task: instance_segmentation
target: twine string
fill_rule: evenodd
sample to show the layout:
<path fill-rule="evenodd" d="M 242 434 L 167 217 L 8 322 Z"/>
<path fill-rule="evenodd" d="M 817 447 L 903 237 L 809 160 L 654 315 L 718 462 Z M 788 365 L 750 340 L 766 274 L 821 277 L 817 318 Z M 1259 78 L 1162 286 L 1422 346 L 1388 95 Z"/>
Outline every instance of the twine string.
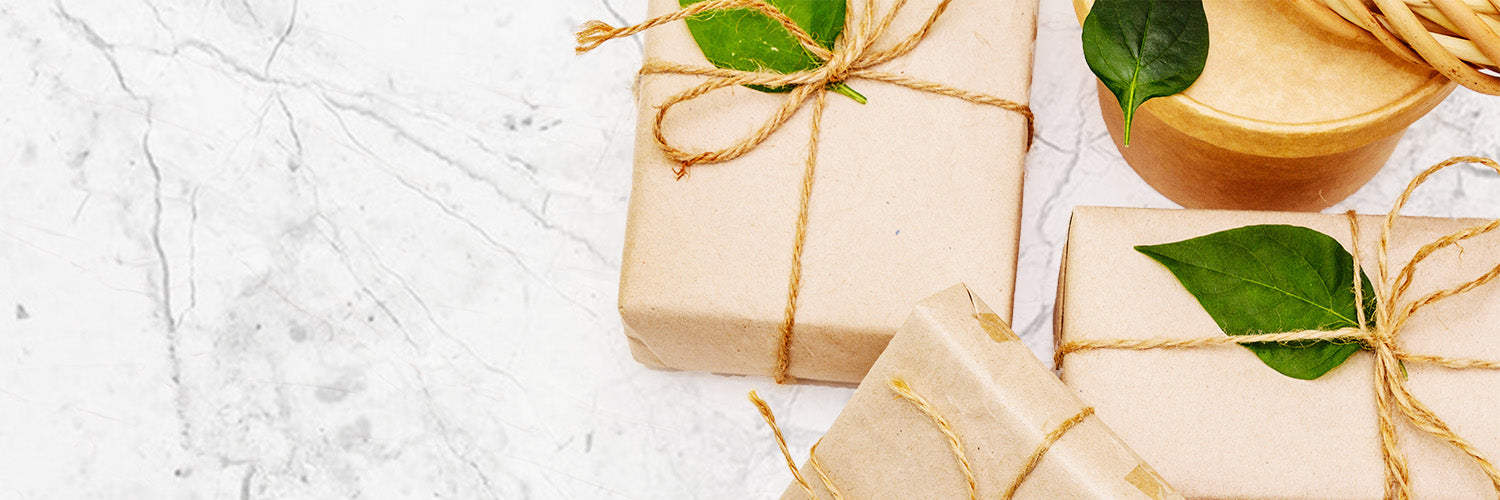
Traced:
<path fill-rule="evenodd" d="M 946 418 L 929 402 L 911 388 L 903 378 L 897 377 L 888 380 L 888 386 L 897 397 L 908 402 L 931 420 L 947 440 L 951 451 L 958 462 L 959 468 L 966 482 L 970 500 L 978 500 L 977 484 L 971 463 L 968 458 L 961 440 Z"/>
<path fill-rule="evenodd" d="M 809 449 L 809 464 L 818 475 L 824 487 L 828 489 L 834 500 L 843 500 L 844 498 L 841 492 L 836 486 L 823 467 L 817 457 L 817 449 L 821 442 L 821 438 Z M 817 500 L 816 497 L 810 496 L 811 500 Z"/>
<path fill-rule="evenodd" d="M 1426 169 L 1410 182 L 1383 221 L 1376 248 L 1377 272 L 1375 288 L 1378 305 L 1373 325 L 1365 318 L 1363 289 L 1360 270 L 1360 231 L 1357 219 L 1352 211 L 1346 213 L 1353 239 L 1354 290 L 1359 327 L 1325 331 L 1313 331 L 1176 339 L 1158 338 L 1069 340 L 1060 345 L 1054 360 L 1059 368 L 1067 354 L 1089 350 L 1138 350 L 1199 348 L 1224 345 L 1317 340 L 1340 342 L 1360 342 L 1372 351 L 1377 413 L 1385 475 L 1387 498 L 1405 500 L 1411 497 L 1409 466 L 1400 445 L 1395 423 L 1402 418 L 1423 432 L 1442 440 L 1469 457 L 1500 494 L 1500 470 L 1479 450 L 1452 430 L 1451 426 L 1410 392 L 1401 362 L 1429 364 L 1459 370 L 1482 369 L 1500 369 L 1500 362 L 1476 359 L 1408 353 L 1397 342 L 1407 322 L 1418 311 L 1446 299 L 1466 293 L 1500 278 L 1500 263 L 1474 279 L 1427 294 L 1409 302 L 1403 302 L 1423 261 L 1439 250 L 1500 229 L 1500 219 L 1458 230 L 1424 245 L 1390 280 L 1391 262 L 1389 254 L 1393 229 L 1412 193 L 1435 173 L 1458 164 L 1479 164 L 1500 173 L 1500 163 L 1488 158 L 1472 157 L 1454 157 Z"/>
<path fill-rule="evenodd" d="M 1083 410 L 1063 422 L 1047 434 L 1044 439 L 1033 451 L 1019 471 L 1007 486 L 1001 498 L 1009 500 L 1013 498 L 1020 487 L 1040 463 L 1042 459 L 1055 443 L 1059 441 L 1066 433 L 1094 414 L 1094 407 L 1085 407 Z"/>
<path fill-rule="evenodd" d="M 616 28 L 600 21 L 587 22 L 577 34 L 577 53 L 585 53 L 612 39 L 627 37 L 672 22 L 719 11 L 749 9 L 770 16 L 795 37 L 801 46 L 824 64 L 812 69 L 789 73 L 748 71 L 648 60 L 641 69 L 640 74 L 670 74 L 708 77 L 704 82 L 673 95 L 658 107 L 652 126 L 652 136 L 664 155 L 675 163 L 674 172 L 681 180 L 694 165 L 728 162 L 751 152 L 781 129 L 809 100 L 813 100 L 812 123 L 792 252 L 784 314 L 778 328 L 777 352 L 773 375 L 778 384 L 790 381 L 790 357 L 801 278 L 801 259 L 805 242 L 821 124 L 830 85 L 854 79 L 878 81 L 925 93 L 946 96 L 981 105 L 995 107 L 1021 115 L 1026 128 L 1026 145 L 1029 150 L 1034 133 L 1034 115 L 1027 104 L 903 75 L 879 71 L 873 68 L 909 53 L 923 41 L 953 0 L 941 0 L 920 27 L 888 48 L 874 49 L 875 44 L 887 31 L 909 0 L 898 0 L 883 15 L 877 16 L 874 0 L 864 0 L 857 16 L 846 15 L 844 32 L 831 51 L 821 46 L 814 38 L 778 9 L 762 0 L 708 0 L 628 27 Z M 695 151 L 677 146 L 662 130 L 668 114 L 674 107 L 717 91 L 742 85 L 777 87 L 793 86 L 781 103 L 758 127 L 724 148 Z M 846 0 L 851 9 L 858 0 Z"/>
<path fill-rule="evenodd" d="M 788 282 L 787 298 L 782 321 L 779 327 L 779 343 L 777 351 L 777 362 L 774 373 L 777 384 L 787 382 L 790 365 L 790 340 L 793 334 L 801 282 L 802 258 L 805 245 L 810 201 L 815 179 L 816 161 L 818 138 L 821 128 L 821 120 L 826 102 L 826 93 L 818 92 L 813 113 L 809 149 L 800 192 L 798 217 L 796 221 L 792 261 Z"/>
<path fill-rule="evenodd" d="M 577 41 L 576 53 L 581 54 L 592 50 L 612 39 L 628 37 L 668 23 L 688 18 L 705 12 L 738 9 L 752 9 L 766 15 L 777 22 L 796 38 L 800 44 L 812 54 L 824 60 L 829 59 L 829 51 L 819 44 L 794 21 L 779 10 L 762 0 L 711 0 L 694 4 L 667 15 L 656 17 L 636 25 L 618 28 L 597 20 L 587 22 L 576 35 Z"/>
<path fill-rule="evenodd" d="M 809 483 L 801 473 L 789 451 L 781 429 L 776 423 L 774 414 L 768 405 L 753 389 L 748 395 L 749 399 L 758 409 L 763 419 L 772 430 L 780 451 L 788 467 L 792 471 L 795 481 L 811 499 L 817 500 L 817 496 Z"/>
<path fill-rule="evenodd" d="M 970 500 L 979 500 L 977 479 L 961 438 L 948 420 L 936 407 L 914 389 L 900 376 L 888 379 L 887 385 L 897 399 L 905 400 L 931 421 L 944 436 L 955 459 L 959 470 L 965 481 Z M 1001 500 L 1011 500 L 1025 480 L 1030 477 L 1046 454 L 1063 436 L 1094 414 L 1094 407 L 1086 407 L 1048 431 L 1022 464 L 1001 495 Z M 781 453 L 797 484 L 810 500 L 820 500 L 816 491 L 797 467 L 789 451 L 782 433 L 768 404 L 753 389 L 748 396 L 772 431 Z M 843 500 L 844 496 L 817 458 L 817 448 L 821 443 L 821 439 L 809 450 L 809 464 L 834 500 Z"/>

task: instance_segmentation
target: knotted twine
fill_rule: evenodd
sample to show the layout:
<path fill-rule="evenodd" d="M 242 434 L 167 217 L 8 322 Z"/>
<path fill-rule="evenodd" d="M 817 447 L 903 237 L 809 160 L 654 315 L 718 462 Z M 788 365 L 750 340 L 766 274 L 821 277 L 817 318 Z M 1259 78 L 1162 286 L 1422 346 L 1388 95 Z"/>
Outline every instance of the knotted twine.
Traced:
<path fill-rule="evenodd" d="M 1360 327 L 1326 331 L 1312 331 L 1178 339 L 1159 338 L 1070 340 L 1058 347 L 1055 362 L 1060 368 L 1065 355 L 1075 352 L 1099 349 L 1147 350 L 1152 349 L 1179 349 L 1270 342 L 1288 342 L 1318 340 L 1358 341 L 1371 351 L 1374 362 L 1374 386 L 1385 473 L 1385 498 L 1405 500 L 1411 497 L 1410 474 L 1405 455 L 1399 446 L 1395 425 L 1398 413 L 1419 429 L 1448 443 L 1470 457 L 1500 494 L 1500 470 L 1467 440 L 1455 433 L 1448 424 L 1412 395 L 1408 388 L 1401 362 L 1431 364 L 1457 370 L 1480 369 L 1500 369 L 1500 362 L 1409 353 L 1396 344 L 1404 325 L 1416 312 L 1441 300 L 1466 293 L 1500 277 L 1500 264 L 1472 281 L 1425 295 L 1409 302 L 1402 302 L 1414 278 L 1418 264 L 1440 249 L 1500 229 L 1500 219 L 1454 232 L 1425 245 L 1404 265 L 1393 281 L 1388 279 L 1390 266 L 1389 250 L 1392 228 L 1413 191 L 1435 173 L 1456 164 L 1473 163 L 1484 165 L 1500 173 L 1500 163 L 1488 158 L 1454 157 L 1428 168 L 1411 181 L 1384 220 L 1378 243 L 1376 289 L 1378 303 L 1373 328 L 1368 328 L 1364 307 L 1356 307 Z M 1352 210 L 1347 215 L 1352 238 L 1355 304 L 1364 304 L 1359 253 L 1360 228 Z"/>
<path fill-rule="evenodd" d="M 1034 130 L 1034 116 L 1027 104 L 873 69 L 912 51 L 928 33 L 953 0 L 942 0 L 917 30 L 886 49 L 873 47 L 908 1 L 899 0 L 877 21 L 874 0 L 865 0 L 857 18 L 846 15 L 844 32 L 832 50 L 824 48 L 790 18 L 763 0 L 708 0 L 629 27 L 616 28 L 600 21 L 589 21 L 577 34 L 577 53 L 590 51 L 608 40 L 627 37 L 658 26 L 708 12 L 747 8 L 767 15 L 788 30 L 808 52 L 825 64 L 812 70 L 784 74 L 764 71 L 747 71 L 646 60 L 639 74 L 678 74 L 710 77 L 706 82 L 670 97 L 657 109 L 652 130 L 655 141 L 665 155 L 679 164 L 674 171 L 681 180 L 694 165 L 728 162 L 749 153 L 776 132 L 811 99 L 813 103 L 810 136 L 803 176 L 784 314 L 778 330 L 777 362 L 773 374 L 777 383 L 787 383 L 792 339 L 801 279 L 801 265 L 822 120 L 829 85 L 854 79 L 877 81 L 1011 111 L 1024 117 L 1028 150 Z M 748 135 L 732 145 L 716 150 L 694 152 L 676 146 L 663 134 L 662 125 L 668 111 L 678 104 L 695 99 L 714 91 L 741 85 L 758 85 L 770 87 L 795 86 L 770 118 Z M 855 0 L 847 0 L 852 11 Z"/>
<path fill-rule="evenodd" d="M 905 400 L 930 419 L 946 439 L 967 485 L 970 500 L 978 500 L 977 480 L 961 439 L 948 421 L 932 404 L 910 387 L 902 377 L 892 377 L 886 383 L 897 398 Z M 1007 485 L 1000 498 L 1006 500 L 1012 499 L 1021 485 L 1030 475 L 1053 445 L 1072 429 L 1094 414 L 1094 407 L 1085 407 L 1076 414 L 1049 431 L 1035 448 Z M 749 397 L 773 432 L 781 453 L 796 482 L 810 500 L 816 500 L 820 498 L 797 466 L 789 451 L 782 433 L 769 406 L 755 391 L 750 391 Z M 809 464 L 834 500 L 844 500 L 843 496 L 817 458 L 817 449 L 821 439 L 809 450 Z"/>

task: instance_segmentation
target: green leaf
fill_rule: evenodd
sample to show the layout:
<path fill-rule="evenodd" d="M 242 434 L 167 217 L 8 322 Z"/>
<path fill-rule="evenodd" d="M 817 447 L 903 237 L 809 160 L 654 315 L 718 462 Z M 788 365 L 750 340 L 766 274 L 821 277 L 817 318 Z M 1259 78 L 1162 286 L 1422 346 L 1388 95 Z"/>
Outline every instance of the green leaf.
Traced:
<path fill-rule="evenodd" d="M 717 67 L 746 71 L 768 71 L 790 73 L 815 69 L 823 65 L 823 61 L 807 51 L 790 31 L 767 15 L 749 8 L 707 12 L 688 18 L 685 23 L 708 61 Z M 807 32 L 821 46 L 832 49 L 844 26 L 847 3 L 841 0 L 766 0 Z M 861 104 L 866 98 L 840 81 L 829 86 L 829 90 L 848 96 Z M 754 89 L 765 92 L 787 92 L 793 86 L 771 87 L 749 85 Z M 681 6 L 685 7 L 706 0 L 679 0 Z"/>
<path fill-rule="evenodd" d="M 1136 109 L 1149 99 L 1174 95 L 1187 89 L 1199 78 L 1205 66 L 1209 49 L 1209 28 L 1201 0 L 1097 0 L 1083 23 L 1082 39 L 1085 58 L 1090 68 L 1118 99 L 1124 118 L 1124 144 L 1129 146 L 1131 126 Z"/>
<path fill-rule="evenodd" d="M 1240 335 L 1358 327 L 1353 285 L 1353 257 L 1334 238 L 1307 228 L 1283 225 L 1261 225 L 1233 229 L 1175 243 L 1134 247 L 1167 267 L 1199 302 L 1227 335 Z M 1356 341 L 1317 341 L 1245 344 L 1268 366 L 1290 377 L 1307 380 L 1315 379 L 1336 367 L 1363 346 Z M 1377 298 L 1367 276 L 1361 271 L 1367 323 L 1373 322 Z"/>

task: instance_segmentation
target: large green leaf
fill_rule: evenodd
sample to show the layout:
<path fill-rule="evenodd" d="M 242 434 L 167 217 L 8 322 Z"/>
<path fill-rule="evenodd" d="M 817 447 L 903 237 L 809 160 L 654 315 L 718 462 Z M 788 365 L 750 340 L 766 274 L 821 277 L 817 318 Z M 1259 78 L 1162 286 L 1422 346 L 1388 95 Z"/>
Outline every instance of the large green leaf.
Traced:
<path fill-rule="evenodd" d="M 1149 99 L 1174 95 L 1187 89 L 1199 78 L 1205 66 L 1209 49 L 1209 28 L 1201 0 L 1097 0 L 1084 21 L 1082 39 L 1085 58 L 1090 68 L 1118 99 L 1124 118 L 1124 144 L 1129 145 L 1131 126 L 1136 109 Z"/>
<path fill-rule="evenodd" d="M 717 67 L 746 71 L 769 71 L 788 73 L 815 69 L 825 63 L 806 50 L 786 28 L 767 15 L 751 8 L 707 12 L 688 18 L 685 23 L 708 61 Z M 767 0 L 804 30 L 821 46 L 831 49 L 843 30 L 847 4 L 842 0 Z M 840 81 L 829 88 L 863 103 L 865 98 Z M 787 92 L 792 86 L 775 87 L 749 86 L 763 92 Z M 685 7 L 705 0 L 679 0 L 681 6 Z"/>
<path fill-rule="evenodd" d="M 1283 225 L 1261 225 L 1233 229 L 1175 243 L 1134 247 L 1167 267 L 1200 303 L 1226 334 L 1239 335 L 1357 327 L 1352 256 L 1334 238 L 1307 228 Z M 1289 343 L 1258 343 L 1245 345 L 1269 366 L 1287 376 L 1307 380 L 1315 379 L 1338 366 L 1363 346 L 1355 341 L 1309 341 Z M 1367 277 L 1361 272 L 1367 322 L 1373 322 L 1377 298 Z"/>

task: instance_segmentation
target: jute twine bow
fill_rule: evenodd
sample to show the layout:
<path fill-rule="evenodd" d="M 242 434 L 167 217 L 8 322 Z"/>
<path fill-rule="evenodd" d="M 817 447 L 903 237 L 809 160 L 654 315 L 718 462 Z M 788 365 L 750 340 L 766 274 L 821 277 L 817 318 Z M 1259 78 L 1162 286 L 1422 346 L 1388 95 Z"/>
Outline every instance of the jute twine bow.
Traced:
<path fill-rule="evenodd" d="M 978 500 L 978 489 L 976 477 L 962 441 L 947 419 L 932 404 L 910 387 L 902 377 L 893 377 L 887 381 L 887 385 L 898 399 L 905 400 L 930 419 L 946 439 L 966 482 L 970 500 Z M 1085 407 L 1079 412 L 1049 431 L 1035 448 L 1008 483 L 1000 498 L 1004 500 L 1010 500 L 1055 443 L 1072 429 L 1094 414 L 1093 407 Z M 781 453 L 796 482 L 810 500 L 816 500 L 820 498 L 806 478 L 801 473 L 789 451 L 782 433 L 769 406 L 754 391 L 750 391 L 749 397 L 773 432 Z M 809 450 L 809 464 L 834 500 L 841 500 L 845 498 L 817 458 L 817 448 L 821 440 Z"/>
<path fill-rule="evenodd" d="M 1067 353 L 1099 349 L 1121 349 L 1132 350 L 1196 348 L 1237 344 L 1323 340 L 1358 341 L 1371 351 L 1374 364 L 1374 386 L 1386 481 L 1385 498 L 1406 500 L 1411 496 L 1409 467 L 1404 453 L 1399 447 L 1395 424 L 1398 414 L 1422 431 L 1444 440 L 1468 456 L 1491 481 L 1500 494 L 1500 470 L 1467 440 L 1455 433 L 1447 423 L 1411 394 L 1401 363 L 1426 363 L 1457 370 L 1480 369 L 1500 369 L 1500 362 L 1410 353 L 1399 346 L 1397 341 L 1406 322 L 1418 311 L 1444 299 L 1466 293 L 1500 277 L 1500 265 L 1471 281 L 1403 302 L 1420 263 L 1438 250 L 1493 231 L 1500 227 L 1499 219 L 1451 233 L 1423 246 L 1402 268 L 1393 281 L 1389 279 L 1390 259 L 1388 255 L 1392 228 L 1413 191 L 1435 173 L 1450 166 L 1465 163 L 1481 164 L 1500 173 L 1500 165 L 1488 158 L 1455 157 L 1432 166 L 1412 180 L 1384 220 L 1378 243 L 1376 289 L 1378 305 L 1373 327 L 1368 329 L 1363 307 L 1357 307 L 1359 328 L 1181 339 L 1154 338 L 1070 340 L 1058 347 L 1055 361 L 1059 367 Z M 1346 212 L 1351 230 L 1356 305 L 1365 303 L 1360 281 L 1359 226 L 1354 212 Z"/>
<path fill-rule="evenodd" d="M 1500 95 L 1500 75 L 1495 74 L 1500 59 L 1500 0 L 1292 0 L 1310 18 L 1326 29 L 1350 38 L 1373 37 L 1393 53 L 1410 62 L 1428 65 L 1458 83 L 1479 92 L 1492 95 Z"/>
<path fill-rule="evenodd" d="M 786 28 L 809 53 L 826 63 L 815 69 L 787 74 L 761 71 L 747 71 L 647 60 L 639 74 L 678 74 L 710 77 L 706 82 L 670 97 L 658 108 L 651 132 L 664 155 L 678 163 L 675 172 L 682 179 L 693 165 L 727 162 L 748 154 L 777 131 L 809 100 L 813 101 L 810 137 L 804 170 L 785 310 L 781 324 L 774 377 L 778 383 L 787 383 L 792 335 L 801 278 L 801 261 L 806 235 L 809 203 L 812 191 L 821 124 L 829 85 L 854 79 L 873 80 L 1015 112 L 1024 118 L 1029 149 L 1035 118 L 1026 104 L 874 69 L 915 49 L 953 0 L 942 0 L 918 30 L 883 50 L 874 47 L 908 1 L 897 0 L 892 8 L 877 18 L 873 0 L 865 0 L 858 16 L 846 16 L 844 33 L 832 51 L 823 47 L 791 19 L 763 0 L 708 0 L 630 27 L 616 28 L 599 21 L 590 21 L 577 34 L 577 53 L 587 52 L 612 39 L 630 36 L 649 29 L 711 11 L 750 9 L 763 13 Z M 775 112 L 760 127 L 733 144 L 720 149 L 696 152 L 677 147 L 662 133 L 667 112 L 680 103 L 696 99 L 714 91 L 741 85 L 758 85 L 770 87 L 795 86 Z M 852 11 L 856 0 L 848 0 Z"/>

